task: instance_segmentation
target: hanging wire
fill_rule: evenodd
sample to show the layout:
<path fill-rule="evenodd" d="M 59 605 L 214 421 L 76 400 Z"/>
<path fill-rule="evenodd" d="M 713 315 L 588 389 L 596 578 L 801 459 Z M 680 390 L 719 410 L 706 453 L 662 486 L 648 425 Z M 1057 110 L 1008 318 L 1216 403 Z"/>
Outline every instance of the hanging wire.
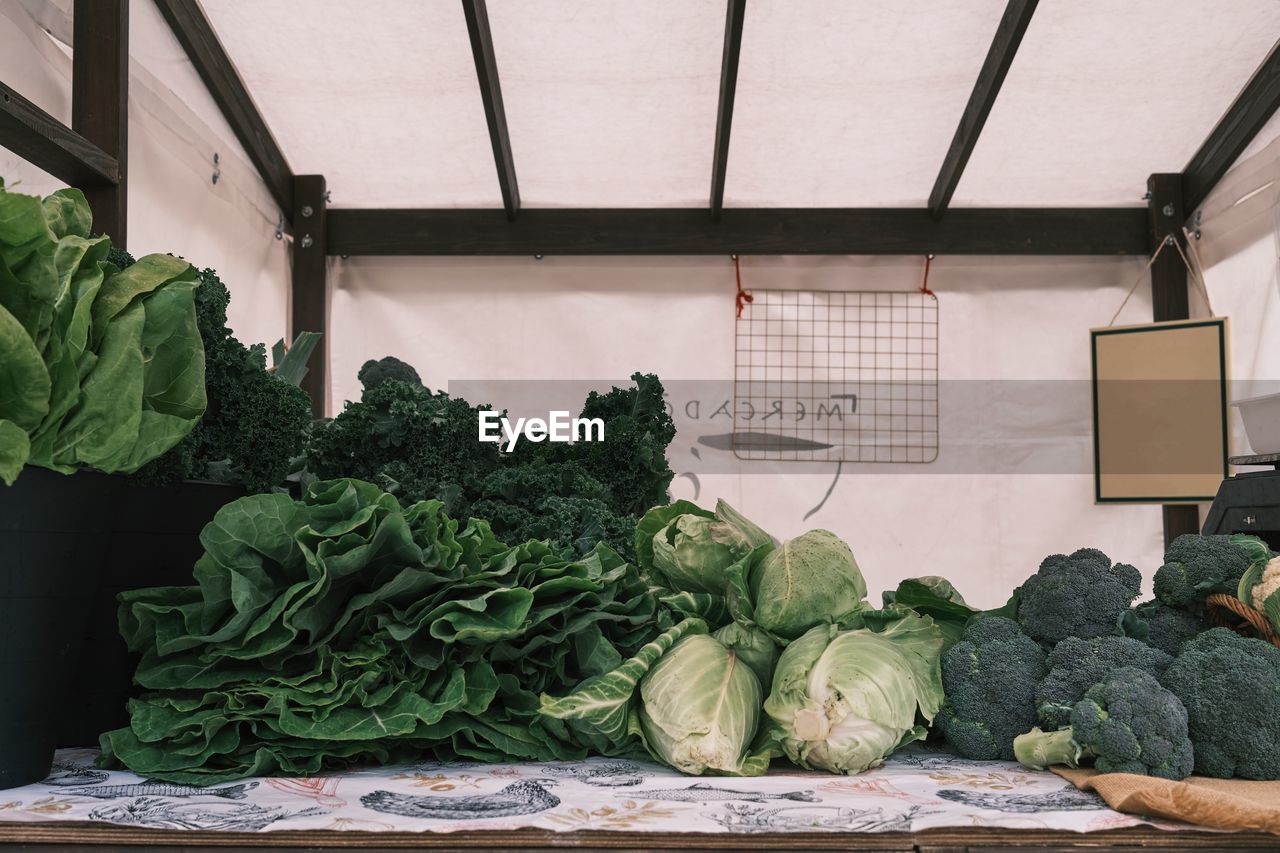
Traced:
<path fill-rule="evenodd" d="M 745 305 L 754 301 L 752 295 L 743 289 L 740 265 L 740 256 L 733 253 L 732 258 L 735 265 L 735 273 L 737 289 L 735 298 L 736 310 L 736 317 L 740 319 Z"/>
<path fill-rule="evenodd" d="M 1172 234 L 1167 236 L 1145 264 L 1143 269 L 1135 279 L 1121 304 L 1106 326 L 1113 326 L 1137 288 L 1147 276 L 1151 268 L 1164 250 L 1166 246 L 1172 244 L 1186 267 L 1192 280 L 1198 284 L 1210 316 L 1214 316 L 1206 287 L 1197 269 L 1188 258 L 1177 239 Z"/>
<path fill-rule="evenodd" d="M 922 294 L 930 296 L 936 299 L 936 295 L 928 286 L 928 282 L 931 265 L 931 263 L 935 256 L 932 254 L 926 254 L 925 259 L 925 263 L 923 277 L 919 292 Z"/>

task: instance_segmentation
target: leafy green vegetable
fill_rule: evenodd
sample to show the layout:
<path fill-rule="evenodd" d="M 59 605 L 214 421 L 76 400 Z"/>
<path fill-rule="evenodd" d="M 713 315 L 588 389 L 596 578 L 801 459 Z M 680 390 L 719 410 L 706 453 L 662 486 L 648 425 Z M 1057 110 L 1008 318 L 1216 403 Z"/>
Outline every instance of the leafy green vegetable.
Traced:
<path fill-rule="evenodd" d="M 355 760 L 392 761 L 432 755 L 442 759 L 539 760 L 578 758 L 607 744 L 540 711 L 539 694 L 567 692 L 580 684 L 616 673 L 653 638 L 656 604 L 635 570 L 603 544 L 579 559 L 568 559 L 542 542 L 503 546 L 483 520 L 463 525 L 444 514 L 439 500 L 404 505 L 368 482 L 339 480 L 313 484 L 300 502 L 278 493 L 247 497 L 225 506 L 200 535 L 205 552 L 194 569 L 197 586 L 135 590 L 122 595 L 121 630 L 131 648 L 143 655 L 135 680 L 150 692 L 130 704 L 131 726 L 103 735 L 104 760 L 155 778 L 194 783 L 274 773 L 307 774 Z"/>
<path fill-rule="evenodd" d="M 540 713 L 545 717 L 566 722 L 571 729 L 594 745 L 596 751 L 605 754 L 615 754 L 633 750 L 642 735 L 635 700 L 639 682 L 673 646 L 685 637 L 706 633 L 707 625 L 699 619 L 686 619 L 669 628 L 639 649 L 633 656 L 608 673 L 586 680 L 573 693 L 557 698 L 544 692 L 540 701 Z"/>
<path fill-rule="evenodd" d="M 646 743 L 657 758 L 683 772 L 698 775 L 708 771 L 730 775 L 742 775 L 749 747 L 756 734 L 763 696 L 759 679 L 735 653 L 715 638 L 704 634 L 693 634 L 680 640 L 640 681 L 639 717 Z"/>
<path fill-rule="evenodd" d="M 768 691 L 772 685 L 774 669 L 781 651 L 780 647 L 768 633 L 758 627 L 746 626 L 736 623 L 731 623 L 713 632 L 713 636 L 731 650 L 757 677 L 763 690 Z"/>
<path fill-rule="evenodd" d="M 302 455 L 312 418 L 310 399 L 295 383 L 305 374 L 305 361 L 319 336 L 304 332 L 287 352 L 282 352 L 274 374 L 266 369 L 264 346 L 247 347 L 234 337 L 226 323 L 230 294 L 213 269 L 199 272 L 200 284 L 195 296 L 197 326 L 205 348 L 207 408 L 199 422 L 179 444 L 138 471 L 137 477 L 140 482 L 156 484 L 188 479 L 208 480 L 241 486 L 252 492 L 265 492 L 284 483 L 296 459 Z"/>
<path fill-rule="evenodd" d="M 393 358 L 367 362 L 360 371 L 364 386 L 361 401 L 347 404 L 341 415 L 314 427 L 306 455 L 310 470 L 321 478 L 354 477 L 377 483 L 406 500 L 440 499 L 448 512 L 461 517 L 475 515 L 489 519 L 497 536 L 509 541 L 544 539 L 585 555 L 599 542 L 607 542 L 628 559 L 633 557 L 633 532 L 638 514 L 664 501 L 672 475 L 664 454 L 675 430 L 663 404 L 661 383 L 652 375 L 634 374 L 635 388 L 615 389 L 603 395 L 590 394 L 581 416 L 605 420 L 605 441 L 562 443 L 523 443 L 510 453 L 502 453 L 496 444 L 477 440 L 478 412 L 490 409 L 423 387 L 412 368 Z"/>
<path fill-rule="evenodd" d="M 750 596 L 754 606 L 753 619 L 761 627 L 779 636 L 790 639 L 800 636 L 815 625 L 840 621 L 847 615 L 866 606 L 866 584 L 848 546 L 833 533 L 823 530 L 813 530 L 785 542 L 759 559 L 750 571 Z"/>
<path fill-rule="evenodd" d="M 900 746 L 923 739 L 944 698 L 939 662 L 943 638 L 931 619 L 907 610 L 894 608 L 882 611 L 861 611 L 848 621 L 849 630 L 830 624 L 818 625 L 787 646 L 778 661 L 773 686 L 763 708 L 772 721 L 769 736 L 789 758 L 804 767 L 854 774 L 875 766 Z"/>
<path fill-rule="evenodd" d="M 111 247 L 106 238 L 90 238 L 91 214 L 82 193 L 64 189 L 43 200 L 5 191 L 0 183 L 0 479 L 11 485 L 27 463 L 69 473 L 83 466 L 110 472 L 132 472 L 184 438 L 205 409 L 204 361 L 193 309 L 196 278 L 189 265 L 170 256 L 152 255 L 122 271 L 108 260 Z"/>

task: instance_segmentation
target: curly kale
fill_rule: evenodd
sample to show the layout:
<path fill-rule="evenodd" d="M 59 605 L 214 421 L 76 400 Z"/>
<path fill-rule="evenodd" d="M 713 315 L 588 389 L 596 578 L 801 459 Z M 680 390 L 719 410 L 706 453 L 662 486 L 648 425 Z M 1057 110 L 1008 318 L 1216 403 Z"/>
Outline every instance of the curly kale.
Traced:
<path fill-rule="evenodd" d="M 124 249 L 112 247 L 108 253 L 106 260 L 122 271 L 134 265 L 136 261 L 134 257 Z"/>
<path fill-rule="evenodd" d="M 1197 612 L 1203 612 L 1205 598 L 1214 593 L 1235 594 L 1240 580 L 1251 564 L 1248 550 L 1231 543 L 1229 535 L 1210 535 L 1184 534 L 1173 541 L 1166 550 L 1164 563 L 1156 572 L 1154 579 L 1155 598 L 1167 605 Z"/>
<path fill-rule="evenodd" d="M 1022 587 L 1017 619 L 1027 635 L 1044 644 L 1051 645 L 1069 637 L 1086 639 L 1120 632 L 1120 624 L 1140 590 L 1141 576 L 1137 569 L 1127 564 L 1113 564 L 1107 556 L 1095 548 L 1079 549 L 1069 556 L 1053 555 L 1043 561 L 1037 573 L 1029 578 Z"/>
<path fill-rule="evenodd" d="M 1145 632 L 1145 637 L 1140 637 L 1151 646 L 1168 654 L 1176 656 L 1184 643 L 1199 634 L 1213 627 L 1203 615 L 1183 609 L 1171 607 L 1157 600 L 1153 600 L 1137 605 L 1133 611 Z"/>
<path fill-rule="evenodd" d="M 200 272 L 200 284 L 195 293 L 197 325 L 204 343 L 207 405 L 204 417 L 181 443 L 140 470 L 136 476 L 145 483 L 162 483 L 185 479 L 208 480 L 238 485 L 252 492 L 265 492 L 283 484 L 303 449 L 312 418 L 310 400 L 305 391 L 268 373 L 264 345 L 244 346 L 230 333 L 226 316 L 231 294 L 212 269 Z"/>
<path fill-rule="evenodd" d="M 353 477 L 372 481 L 405 500 L 441 499 L 450 515 L 484 517 L 500 540 L 512 542 L 544 539 L 584 554 L 603 540 L 629 560 L 634 554 L 635 506 L 664 502 L 671 475 L 664 453 L 675 431 L 662 403 L 662 388 L 656 377 L 636 375 L 637 387 L 590 395 L 581 415 L 605 420 L 604 442 L 520 443 L 510 454 L 477 439 L 478 412 L 489 409 L 424 387 L 411 367 L 390 358 L 366 363 L 360 374 L 364 389 L 360 402 L 348 403 L 340 415 L 315 427 L 308 448 L 309 469 L 322 478 Z"/>
<path fill-rule="evenodd" d="M 1171 656 L 1135 639 L 1118 636 L 1103 636 L 1086 640 L 1070 637 L 1059 642 L 1047 656 L 1049 670 L 1036 692 L 1036 707 L 1040 725 L 1051 730 L 1068 725 L 1073 707 L 1093 684 L 1097 684 L 1113 671 L 1127 665 L 1155 675 L 1162 673 L 1172 660 Z"/>
<path fill-rule="evenodd" d="M 391 380 L 405 382 L 412 385 L 422 385 L 420 377 L 416 370 L 406 363 L 392 356 L 387 356 L 378 360 L 369 360 L 365 362 L 358 372 L 358 379 L 366 391 L 376 387 L 386 381 Z"/>
<path fill-rule="evenodd" d="M 360 403 L 348 403 L 340 415 L 314 427 L 307 449 L 309 469 L 322 479 L 352 477 L 373 482 L 406 501 L 441 499 L 450 515 L 466 517 L 477 494 L 466 486 L 479 483 L 503 462 L 497 445 L 477 441 L 478 413 L 489 406 L 473 407 L 465 400 L 399 380 L 388 379 L 365 389 Z"/>
<path fill-rule="evenodd" d="M 579 442 L 572 444 L 545 444 L 550 458 L 559 461 L 570 459 L 579 463 L 587 472 L 609 488 L 614 496 L 612 505 L 618 513 L 638 517 L 651 508 L 667 502 L 668 489 L 674 476 L 666 457 L 666 449 L 675 436 L 674 424 L 663 399 L 663 387 L 656 375 L 636 373 L 630 378 L 636 383 L 634 388 L 614 388 L 605 394 L 591 392 L 584 404 L 580 418 L 601 418 L 605 424 L 605 440 L 601 442 Z"/>
<path fill-rule="evenodd" d="M 1163 687 L 1151 673 L 1135 667 L 1121 667 L 1113 670 L 1089 688 L 1070 713 L 1070 727 L 1054 732 L 1031 731 L 1016 738 L 1015 750 L 1019 763 L 1040 769 L 1055 764 L 1077 766 L 1081 757 L 1093 756 L 1095 769 L 1103 773 L 1128 773 L 1180 780 L 1191 774 L 1194 764 L 1192 743 L 1188 736 L 1188 711 L 1176 695 Z"/>
<path fill-rule="evenodd" d="M 1280 650 L 1262 640 L 1244 637 L 1224 628 L 1214 628 L 1187 641 L 1162 677 L 1162 683 L 1184 703 L 1189 715 L 1191 739 L 1195 749 L 1195 769 L 1198 774 L 1219 778 L 1236 777 L 1257 780 L 1280 780 Z"/>
<path fill-rule="evenodd" d="M 1046 672 L 1046 654 L 1039 644 L 1025 635 L 1014 621 L 1000 616 L 972 619 L 965 628 L 960 640 L 945 653 L 941 662 L 945 700 L 935 722 L 948 741 L 964 757 L 980 760 L 1013 760 L 1013 739 L 1036 723 L 1035 690 Z"/>

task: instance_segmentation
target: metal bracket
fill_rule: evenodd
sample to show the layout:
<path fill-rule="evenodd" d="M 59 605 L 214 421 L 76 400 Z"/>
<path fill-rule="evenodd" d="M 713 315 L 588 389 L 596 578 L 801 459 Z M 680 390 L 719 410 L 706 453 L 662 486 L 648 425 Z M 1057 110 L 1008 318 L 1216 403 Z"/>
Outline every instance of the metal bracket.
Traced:
<path fill-rule="evenodd" d="M 218 152 L 214 152 L 212 160 L 214 169 L 211 178 L 213 184 L 216 185 L 219 181 L 221 175 L 220 160 L 220 156 Z"/>
<path fill-rule="evenodd" d="M 279 216 L 274 237 L 278 241 L 283 240 L 284 232 L 284 225 L 285 223 L 283 214 L 282 212 Z"/>

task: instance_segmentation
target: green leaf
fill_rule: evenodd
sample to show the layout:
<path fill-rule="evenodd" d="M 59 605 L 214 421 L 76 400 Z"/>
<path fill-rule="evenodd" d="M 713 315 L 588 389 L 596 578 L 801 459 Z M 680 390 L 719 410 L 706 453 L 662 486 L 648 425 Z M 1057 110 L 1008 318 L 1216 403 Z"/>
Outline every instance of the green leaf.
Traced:
<path fill-rule="evenodd" d="M 4 307 L 0 305 L 0 417 L 28 433 L 36 429 L 48 413 L 51 383 L 48 372 L 33 342 L 19 322 Z"/>
<path fill-rule="evenodd" d="M 1239 581 L 1237 589 L 1237 599 L 1253 607 L 1252 590 L 1260 581 L 1272 553 L 1268 545 L 1258 537 L 1250 534 L 1237 533 L 1230 536 L 1230 543 L 1245 550 L 1250 561 L 1249 566 Z"/>
<path fill-rule="evenodd" d="M 29 454 L 29 442 L 27 432 L 10 421 L 0 419 L 0 479 L 8 486 L 13 485 L 26 462 Z"/>
<path fill-rule="evenodd" d="M 598 736 L 613 747 L 622 747 L 635 738 L 634 702 L 639 681 L 676 642 L 687 635 L 708 633 L 706 624 L 698 619 L 687 619 L 667 630 L 646 645 L 634 656 L 608 675 L 589 680 L 567 696 L 556 698 L 543 694 L 539 711 L 545 716 L 574 722 L 576 728 Z"/>
<path fill-rule="evenodd" d="M 667 524 L 681 515 L 690 514 L 713 520 L 716 513 L 703 509 L 690 501 L 678 500 L 668 505 L 653 508 L 646 512 L 637 525 L 635 533 L 635 544 L 637 563 L 642 571 L 653 574 L 653 539 Z M 662 577 L 654 577 L 655 581 L 667 586 L 666 579 Z"/>
<path fill-rule="evenodd" d="M 322 334 L 313 332 L 301 332 L 296 336 L 292 345 L 286 351 L 282 338 L 272 349 L 274 372 L 275 377 L 298 387 L 308 371 L 307 364 L 313 351 L 320 341 Z"/>

